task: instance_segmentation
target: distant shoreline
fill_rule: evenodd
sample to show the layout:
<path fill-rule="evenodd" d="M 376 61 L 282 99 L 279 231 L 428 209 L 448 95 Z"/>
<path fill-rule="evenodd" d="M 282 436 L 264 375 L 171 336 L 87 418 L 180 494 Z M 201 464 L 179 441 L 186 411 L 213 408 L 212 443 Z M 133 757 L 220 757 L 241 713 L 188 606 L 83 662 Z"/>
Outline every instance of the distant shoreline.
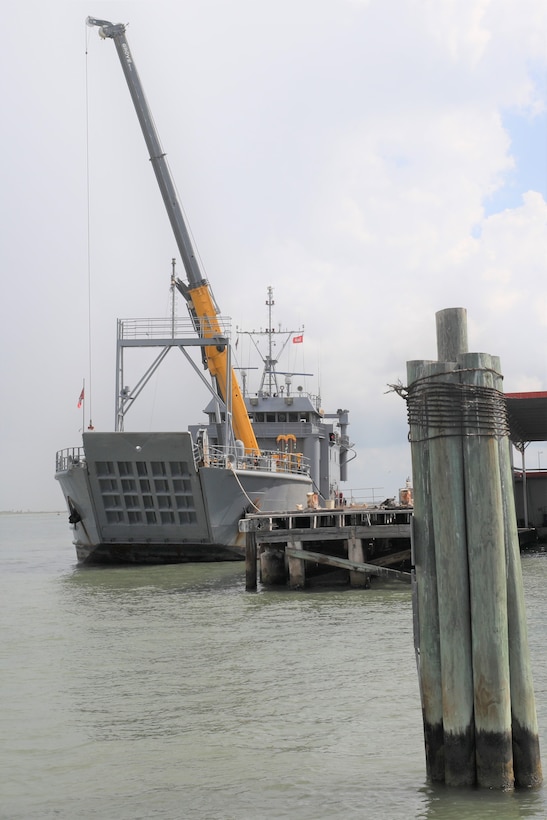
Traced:
<path fill-rule="evenodd" d="M 57 515 L 61 514 L 65 512 L 64 510 L 0 510 L 0 515 L 17 515 L 40 514 L 48 514 Z"/>

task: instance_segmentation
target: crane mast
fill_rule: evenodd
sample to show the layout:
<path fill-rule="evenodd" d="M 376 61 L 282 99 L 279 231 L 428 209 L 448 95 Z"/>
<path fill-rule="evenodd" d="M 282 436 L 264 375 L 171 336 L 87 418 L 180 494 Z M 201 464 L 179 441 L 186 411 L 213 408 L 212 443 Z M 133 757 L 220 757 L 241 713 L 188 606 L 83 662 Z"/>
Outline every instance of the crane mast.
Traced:
<path fill-rule="evenodd" d="M 116 24 L 88 16 L 87 25 L 98 27 L 100 36 L 104 39 L 113 39 L 148 150 L 149 155 L 186 273 L 188 284 L 178 283 L 187 301 L 189 311 L 197 331 L 201 337 L 214 339 L 222 334 L 220 324 L 217 318 L 218 312 L 210 286 L 202 274 L 181 209 L 168 165 L 145 97 L 140 79 L 125 34 L 126 28 L 124 24 Z M 228 369 L 228 353 L 225 345 L 212 344 L 205 347 L 206 364 L 211 376 L 215 378 L 219 394 L 225 403 L 231 393 L 232 423 L 235 438 L 242 441 L 247 452 L 259 454 L 259 448 L 234 369 Z"/>

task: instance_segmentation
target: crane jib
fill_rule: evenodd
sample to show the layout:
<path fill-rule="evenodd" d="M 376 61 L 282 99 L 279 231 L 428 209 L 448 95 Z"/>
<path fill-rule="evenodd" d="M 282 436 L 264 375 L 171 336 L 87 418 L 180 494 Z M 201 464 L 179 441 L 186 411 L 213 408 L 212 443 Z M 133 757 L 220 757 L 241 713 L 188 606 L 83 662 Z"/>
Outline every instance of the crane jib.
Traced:
<path fill-rule="evenodd" d="M 126 26 L 88 16 L 86 23 L 90 26 L 98 27 L 100 36 L 104 39 L 113 39 L 146 144 L 151 162 L 182 260 L 189 283 L 185 295 L 189 303 L 190 314 L 198 319 L 198 328 L 210 323 L 214 329 L 219 326 L 216 317 L 218 313 L 210 287 L 201 272 L 183 216 L 176 191 L 144 93 L 132 55 L 125 36 Z M 234 437 L 241 440 L 248 451 L 260 453 L 257 441 L 234 370 L 228 371 L 226 350 L 220 351 L 212 346 L 206 349 L 207 362 L 211 375 L 215 377 L 222 398 L 226 403 L 229 395 L 231 401 Z M 210 334 L 201 332 L 205 338 Z"/>

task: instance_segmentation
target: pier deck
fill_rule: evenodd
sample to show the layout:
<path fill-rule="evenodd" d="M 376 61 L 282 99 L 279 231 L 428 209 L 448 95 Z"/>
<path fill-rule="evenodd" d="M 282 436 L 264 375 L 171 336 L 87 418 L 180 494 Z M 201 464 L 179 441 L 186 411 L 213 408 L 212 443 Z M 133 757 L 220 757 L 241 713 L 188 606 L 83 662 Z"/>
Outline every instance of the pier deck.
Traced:
<path fill-rule="evenodd" d="M 371 576 L 391 577 L 404 582 L 410 582 L 410 566 L 411 550 L 410 546 L 412 507 L 406 507 L 340 507 L 332 509 L 309 509 L 290 512 L 250 514 L 240 521 L 240 531 L 246 533 L 246 588 L 252 590 L 257 586 L 257 557 L 260 568 L 261 582 L 266 585 L 288 585 L 292 588 L 304 588 L 327 571 L 342 570 L 342 582 L 355 587 L 369 587 Z"/>

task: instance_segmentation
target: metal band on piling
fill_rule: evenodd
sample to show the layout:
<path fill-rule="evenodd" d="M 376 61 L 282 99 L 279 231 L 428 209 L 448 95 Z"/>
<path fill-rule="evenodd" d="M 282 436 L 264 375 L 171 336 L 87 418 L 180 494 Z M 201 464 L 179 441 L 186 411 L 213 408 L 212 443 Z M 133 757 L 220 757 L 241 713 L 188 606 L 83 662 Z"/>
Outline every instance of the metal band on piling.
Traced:
<path fill-rule="evenodd" d="M 417 441 L 417 430 L 423 430 L 421 434 L 427 438 L 455 436 L 491 436 L 499 438 L 509 435 L 509 422 L 504 394 L 497 389 L 474 384 L 446 381 L 446 370 L 441 373 L 415 382 L 407 388 L 407 410 L 411 441 Z M 473 369 L 458 369 L 460 376 L 474 373 Z"/>

